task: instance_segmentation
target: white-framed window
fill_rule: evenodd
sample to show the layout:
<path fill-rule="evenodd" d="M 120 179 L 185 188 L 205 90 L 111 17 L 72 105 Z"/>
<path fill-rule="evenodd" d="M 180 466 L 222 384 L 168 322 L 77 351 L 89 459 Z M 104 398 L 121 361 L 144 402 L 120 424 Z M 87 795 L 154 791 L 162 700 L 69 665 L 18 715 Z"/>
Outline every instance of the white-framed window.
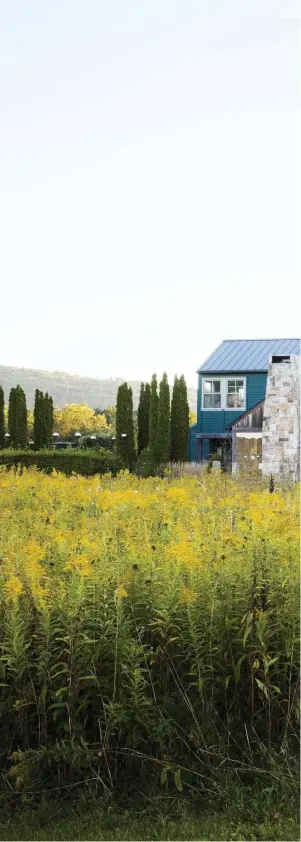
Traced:
<path fill-rule="evenodd" d="M 222 402 L 221 397 L 221 379 L 203 379 L 203 408 L 208 409 L 221 409 Z"/>
<path fill-rule="evenodd" d="M 242 412 L 246 409 L 246 377 L 227 377 L 217 378 L 208 376 L 202 379 L 202 410 L 228 411 L 239 410 Z"/>
<path fill-rule="evenodd" d="M 233 378 L 227 380 L 227 385 L 226 408 L 229 409 L 238 408 L 243 410 L 245 407 L 245 378 L 231 379 Z"/>

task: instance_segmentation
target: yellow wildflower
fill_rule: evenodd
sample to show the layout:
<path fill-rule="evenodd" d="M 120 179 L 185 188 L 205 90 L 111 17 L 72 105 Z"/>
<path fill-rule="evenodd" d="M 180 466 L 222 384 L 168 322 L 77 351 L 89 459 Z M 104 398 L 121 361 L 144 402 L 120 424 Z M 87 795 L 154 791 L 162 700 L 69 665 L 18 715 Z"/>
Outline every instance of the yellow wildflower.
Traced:
<path fill-rule="evenodd" d="M 120 585 L 116 588 L 115 593 L 115 601 L 119 600 L 128 596 L 128 594 L 124 586 L 122 585 Z"/>
<path fill-rule="evenodd" d="M 5 588 L 5 594 L 7 599 L 15 599 L 21 594 L 23 590 L 23 586 L 18 577 L 13 574 L 11 575 L 6 583 Z"/>
<path fill-rule="evenodd" d="M 183 586 L 180 591 L 180 600 L 185 603 L 188 604 L 195 602 L 196 598 L 194 592 L 185 586 Z"/>

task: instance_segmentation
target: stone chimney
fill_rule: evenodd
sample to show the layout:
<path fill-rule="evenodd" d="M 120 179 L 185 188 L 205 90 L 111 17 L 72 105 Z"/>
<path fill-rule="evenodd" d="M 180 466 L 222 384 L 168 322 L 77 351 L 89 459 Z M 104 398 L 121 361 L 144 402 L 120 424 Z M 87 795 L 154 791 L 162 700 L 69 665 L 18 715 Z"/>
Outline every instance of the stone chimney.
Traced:
<path fill-rule="evenodd" d="M 300 481 L 300 357 L 295 355 L 289 356 L 272 356 L 269 361 L 262 434 L 262 473 L 266 475 L 273 474 L 279 474 L 289 476 L 295 480 Z"/>

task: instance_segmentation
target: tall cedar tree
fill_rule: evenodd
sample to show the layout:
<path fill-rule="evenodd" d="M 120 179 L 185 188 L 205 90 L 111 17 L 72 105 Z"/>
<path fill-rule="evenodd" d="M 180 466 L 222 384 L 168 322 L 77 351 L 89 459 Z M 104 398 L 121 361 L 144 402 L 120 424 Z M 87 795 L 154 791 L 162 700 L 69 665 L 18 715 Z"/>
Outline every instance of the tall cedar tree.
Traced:
<path fill-rule="evenodd" d="M 48 398 L 48 446 L 51 447 L 53 443 L 54 418 L 54 410 L 53 399 L 50 395 Z"/>
<path fill-rule="evenodd" d="M 10 445 L 15 448 L 19 448 L 23 449 L 27 447 L 28 441 L 27 418 L 26 396 L 23 390 L 19 385 L 16 387 L 11 389 L 9 397 L 8 418 L 8 425 L 10 436 Z"/>
<path fill-rule="evenodd" d="M 141 383 L 140 396 L 138 410 L 138 456 L 145 449 L 147 448 L 149 441 L 149 423 L 150 401 L 150 387 L 148 383 L 147 384 Z"/>
<path fill-rule="evenodd" d="M 9 443 L 10 446 L 13 447 L 15 446 L 16 436 L 16 387 L 12 387 L 10 391 L 9 397 L 8 412 L 8 431 L 10 436 Z"/>
<path fill-rule="evenodd" d="M 179 405 L 179 379 L 176 374 L 174 381 L 171 404 L 171 454 L 170 454 L 172 462 L 177 462 L 178 442 L 178 427 Z"/>
<path fill-rule="evenodd" d="M 187 396 L 187 388 L 184 376 L 179 377 L 175 376 L 171 407 L 171 462 L 186 462 L 188 458 L 189 422 L 189 406 Z"/>
<path fill-rule="evenodd" d="M 5 404 L 4 399 L 4 392 L 2 386 L 0 386 L 0 448 L 4 448 L 5 446 L 5 431 L 4 412 L 4 408 Z"/>
<path fill-rule="evenodd" d="M 151 392 L 151 388 L 149 383 L 145 383 L 145 392 L 144 396 L 145 406 L 145 415 L 147 419 L 147 442 L 146 447 L 150 446 L 149 445 L 149 441 L 150 419 L 150 406 Z"/>
<path fill-rule="evenodd" d="M 155 458 L 155 447 L 157 431 L 158 421 L 158 410 L 159 402 L 157 382 L 157 377 L 155 373 L 152 377 L 150 389 L 150 399 L 149 422 L 149 447 L 153 458 Z"/>
<path fill-rule="evenodd" d="M 53 404 L 52 399 L 46 391 L 43 401 L 43 446 L 49 449 L 52 444 L 53 420 Z"/>
<path fill-rule="evenodd" d="M 34 412 L 33 434 L 34 440 L 34 450 L 40 450 L 42 446 L 42 412 L 43 394 L 40 390 L 36 389 L 35 393 Z"/>
<path fill-rule="evenodd" d="M 116 447 L 117 453 L 121 456 L 124 466 L 131 471 L 134 469 L 136 461 L 135 442 L 134 435 L 133 404 L 132 389 L 125 383 L 118 388 L 117 396 L 116 415 Z"/>
<path fill-rule="evenodd" d="M 157 431 L 154 452 L 156 466 L 167 464 L 170 460 L 170 390 L 166 373 L 164 373 L 159 389 L 159 399 L 158 416 Z"/>
<path fill-rule="evenodd" d="M 24 391 L 21 386 L 17 386 L 17 406 L 18 428 L 18 447 L 24 449 L 28 447 L 28 426 L 27 411 L 26 396 Z"/>
<path fill-rule="evenodd" d="M 35 394 L 34 415 L 34 442 L 35 450 L 39 450 L 43 448 L 51 448 L 53 440 L 52 436 L 54 421 L 53 404 L 53 400 L 46 392 L 45 396 L 41 391 L 37 389 Z"/>
<path fill-rule="evenodd" d="M 144 427 L 144 393 L 145 387 L 143 382 L 141 383 L 138 410 L 138 438 L 137 443 L 138 457 L 141 452 L 144 448 L 143 449 Z"/>

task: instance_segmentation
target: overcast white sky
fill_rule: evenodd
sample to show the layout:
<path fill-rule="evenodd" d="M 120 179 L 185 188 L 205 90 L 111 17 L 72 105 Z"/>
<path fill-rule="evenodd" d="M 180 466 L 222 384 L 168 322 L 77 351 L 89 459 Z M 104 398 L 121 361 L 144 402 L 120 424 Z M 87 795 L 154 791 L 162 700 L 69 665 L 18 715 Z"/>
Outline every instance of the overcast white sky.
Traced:
<path fill-rule="evenodd" d="M 300 336 L 300 144 L 300 5 L 298 0 L 50 0 L 0 0 L 0 192 L 0 362 L 7 365 L 63 370 L 98 377 L 150 378 L 152 372 L 185 373 L 189 384 L 196 385 L 195 369 L 223 338 Z"/>

